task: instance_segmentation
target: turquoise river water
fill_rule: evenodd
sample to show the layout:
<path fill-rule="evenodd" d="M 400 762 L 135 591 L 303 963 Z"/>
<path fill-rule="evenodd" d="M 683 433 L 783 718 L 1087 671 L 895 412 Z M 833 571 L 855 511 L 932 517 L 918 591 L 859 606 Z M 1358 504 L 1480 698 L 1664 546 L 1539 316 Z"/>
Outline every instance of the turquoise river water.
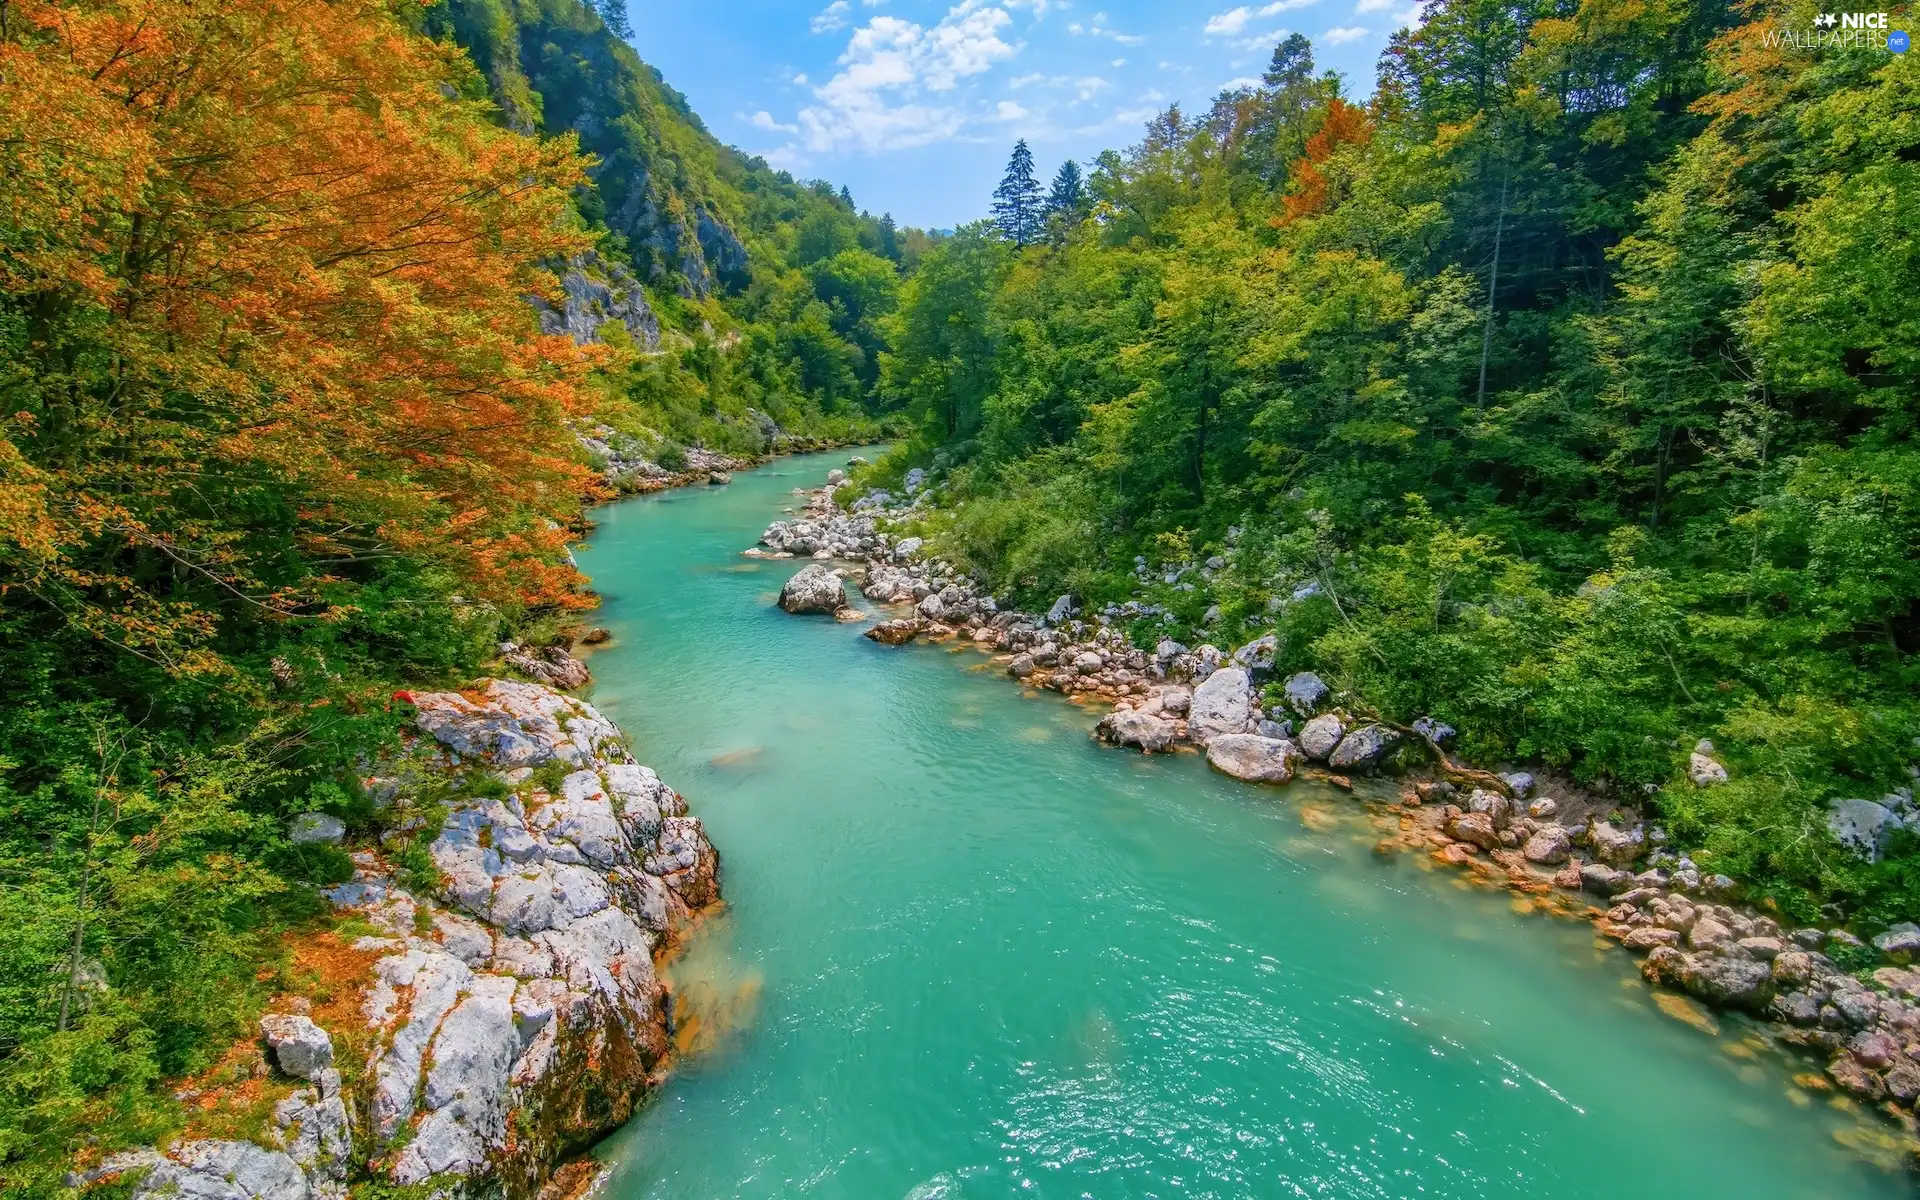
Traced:
<path fill-rule="evenodd" d="M 608 1146 L 613 1200 L 812 1196 L 912 1200 L 1007 1197 L 1866 1197 L 1910 1194 L 1910 1186 L 1846 1148 L 1861 1119 L 1796 1090 L 1787 1061 L 1760 1053 L 1731 1021 L 1713 1035 L 1661 1014 L 1624 953 L 1600 950 L 1584 924 L 1516 912 L 1509 896 L 1468 889 L 1408 856 L 1378 862 L 1364 804 L 1311 783 L 1264 790 L 1212 775 L 1196 755 L 1151 758 L 1099 748 L 1087 736 L 1096 714 L 1016 686 L 970 650 L 879 646 L 829 618 L 786 616 L 771 602 L 798 562 L 742 560 L 738 553 L 845 454 L 788 459 L 720 487 L 674 491 L 606 507 L 582 564 L 603 594 L 613 646 L 594 655 L 595 701 L 628 730 L 639 756 L 685 794 L 721 852 L 728 909 L 671 970 L 695 1047 L 661 1095 Z"/>

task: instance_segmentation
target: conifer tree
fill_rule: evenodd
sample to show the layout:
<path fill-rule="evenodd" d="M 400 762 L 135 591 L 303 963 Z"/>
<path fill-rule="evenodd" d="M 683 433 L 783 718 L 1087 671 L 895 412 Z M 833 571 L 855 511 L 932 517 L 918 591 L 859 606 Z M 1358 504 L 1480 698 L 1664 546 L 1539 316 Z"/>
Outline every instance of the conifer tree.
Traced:
<path fill-rule="evenodd" d="M 1053 213 L 1059 213 L 1070 218 L 1078 213 L 1084 203 L 1085 193 L 1082 175 L 1075 160 L 1068 159 L 1061 166 L 1055 176 L 1047 200 L 1047 209 Z"/>
<path fill-rule="evenodd" d="M 1032 156 L 1025 140 L 1021 139 L 1016 144 L 1002 181 L 994 193 L 995 199 L 992 209 L 994 222 L 1005 237 L 1022 247 L 1035 240 L 1042 227 L 1042 188 L 1034 177 Z"/>

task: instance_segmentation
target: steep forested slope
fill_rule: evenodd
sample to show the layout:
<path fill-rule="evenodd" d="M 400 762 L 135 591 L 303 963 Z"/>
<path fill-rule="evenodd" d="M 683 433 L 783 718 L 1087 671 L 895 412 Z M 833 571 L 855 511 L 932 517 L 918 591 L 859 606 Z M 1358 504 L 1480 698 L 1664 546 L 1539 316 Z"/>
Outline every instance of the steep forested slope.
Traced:
<path fill-rule="evenodd" d="M 1432 713 L 1458 727 L 1471 756 L 1547 762 L 1626 799 L 1652 796 L 1677 841 L 1802 916 L 1836 898 L 1873 923 L 1920 916 L 1910 786 L 1920 715 L 1920 451 L 1914 447 L 1920 155 L 1913 58 L 1871 43 L 1793 47 L 1777 34 L 1811 28 L 1800 7 L 1433 0 L 1384 55 L 1379 90 L 1362 106 L 1314 71 L 1304 38 L 1281 44 L 1261 86 L 1225 94 L 1198 117 L 1169 109 L 1128 152 L 1103 154 L 1087 180 L 1091 203 L 1056 217 L 1051 237 L 1021 249 L 998 227 L 972 226 L 926 257 L 889 325 L 882 388 L 923 422 L 914 460 L 948 466 L 943 551 L 1042 609 L 1057 591 L 1136 608 L 1135 637 L 1235 644 L 1277 627 L 1285 669 L 1317 669 L 1396 720 Z M 1871 863 L 1832 836 L 1830 803 L 1884 797 L 1886 820 L 1861 835 Z M 1733 782 L 1699 790 L 1683 774 L 1697 738 L 1728 755 Z"/>
<path fill-rule="evenodd" d="M 638 277 L 666 327 L 664 336 L 625 380 L 624 392 L 670 434 L 736 450 L 765 449 L 763 426 L 747 414 L 757 408 L 791 430 L 846 433 L 867 417 L 875 374 L 873 319 L 890 307 L 904 240 L 889 220 L 855 212 L 850 198 L 823 183 L 803 184 L 715 140 L 681 97 L 579 0 L 454 0 L 423 10 L 426 33 L 453 39 L 468 50 L 508 125 L 548 136 L 571 135 L 596 162 L 575 198 L 584 219 L 600 236 L 593 274 Z M 620 425 L 620 405 L 607 412 Z"/>

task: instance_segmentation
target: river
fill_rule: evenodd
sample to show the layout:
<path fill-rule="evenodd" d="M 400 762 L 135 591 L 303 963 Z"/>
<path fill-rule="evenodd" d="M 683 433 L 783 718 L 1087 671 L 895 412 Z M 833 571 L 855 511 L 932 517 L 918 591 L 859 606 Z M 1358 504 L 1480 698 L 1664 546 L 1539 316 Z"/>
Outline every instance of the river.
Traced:
<path fill-rule="evenodd" d="M 685 794 L 722 854 L 727 911 L 671 970 L 697 1046 L 659 1097 L 608 1146 L 613 1200 L 812 1196 L 880 1200 L 1013 1197 L 1867 1197 L 1911 1194 L 1907 1184 L 1845 1148 L 1861 1119 L 1790 1084 L 1790 1067 L 1724 1017 L 1713 1035 L 1659 1012 L 1627 953 L 1599 948 L 1588 926 L 1531 914 L 1407 857 L 1378 862 L 1363 804 L 1314 783 L 1260 790 L 1213 775 L 1196 755 L 1151 758 L 1096 747 L 1087 735 L 1096 716 L 1051 694 L 1027 695 L 971 651 L 875 645 L 853 625 L 780 613 L 771 601 L 798 562 L 742 560 L 737 553 L 844 454 L 788 459 L 719 487 L 678 490 L 608 506 L 581 562 L 603 595 L 613 646 L 594 655 L 595 702 L 629 731 L 637 754 Z"/>

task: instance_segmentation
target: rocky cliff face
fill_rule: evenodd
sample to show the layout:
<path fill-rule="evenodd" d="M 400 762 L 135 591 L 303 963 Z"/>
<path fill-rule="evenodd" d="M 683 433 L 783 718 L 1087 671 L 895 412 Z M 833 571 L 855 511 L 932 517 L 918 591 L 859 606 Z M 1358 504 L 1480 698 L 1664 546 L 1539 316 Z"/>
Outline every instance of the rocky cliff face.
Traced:
<path fill-rule="evenodd" d="M 637 348 L 648 352 L 658 350 L 661 339 L 660 321 L 648 303 L 643 287 L 626 268 L 591 251 L 571 259 L 561 273 L 561 299 L 558 307 L 541 298 L 533 299 L 543 333 L 569 335 L 577 345 L 604 341 L 604 328 L 611 323 L 621 326 Z"/>
<path fill-rule="evenodd" d="M 338 912 L 361 930 L 349 948 L 366 969 L 350 1017 L 323 1029 L 290 997 L 261 1027 L 279 1079 L 301 1081 L 276 1107 L 270 1127 L 251 1139 L 199 1139 L 117 1157 L 85 1180 L 132 1179 L 134 1198 L 185 1195 L 231 1200 L 341 1196 L 355 1179 L 376 1179 L 441 1196 L 531 1196 L 561 1161 L 627 1119 L 667 1062 L 670 1016 L 655 960 L 700 911 L 718 903 L 717 856 L 680 796 L 628 753 L 619 730 L 588 704 L 541 686 L 495 680 L 478 691 L 413 695 L 431 773 L 475 782 L 444 801 L 444 820 L 428 847 L 438 884 L 428 887 L 373 847 L 355 852 L 356 877 L 326 893 Z"/>

